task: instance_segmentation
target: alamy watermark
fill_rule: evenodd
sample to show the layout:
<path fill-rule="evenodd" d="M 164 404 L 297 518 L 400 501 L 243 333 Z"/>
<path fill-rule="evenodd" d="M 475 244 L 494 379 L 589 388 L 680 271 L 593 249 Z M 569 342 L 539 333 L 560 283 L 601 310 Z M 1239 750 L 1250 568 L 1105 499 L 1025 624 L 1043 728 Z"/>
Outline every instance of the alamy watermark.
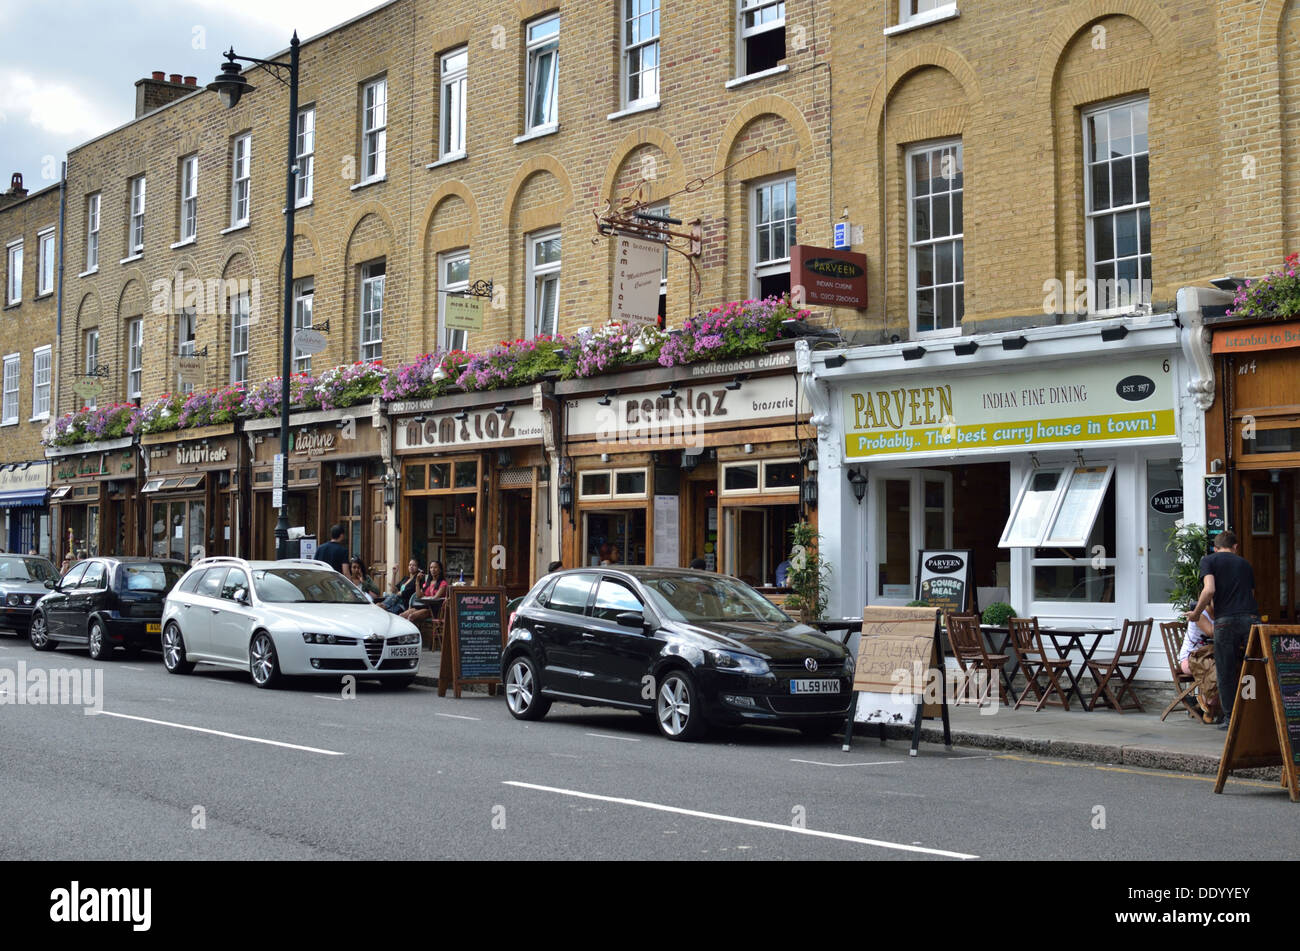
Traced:
<path fill-rule="evenodd" d="M 19 705 L 43 706 L 47 705 L 82 706 L 86 715 L 99 714 L 103 708 L 103 669 L 77 668 L 28 668 L 25 661 L 19 661 L 16 669 L 0 668 L 0 706 Z"/>
<path fill-rule="evenodd" d="M 1044 314 L 1068 314 L 1085 315 L 1105 311 L 1134 309 L 1151 301 L 1152 283 L 1149 279 L 1138 280 L 1116 279 L 1098 279 L 1076 276 L 1074 271 L 1066 271 L 1064 282 L 1055 278 L 1044 281 L 1042 288 L 1044 293 L 1043 310 Z"/>

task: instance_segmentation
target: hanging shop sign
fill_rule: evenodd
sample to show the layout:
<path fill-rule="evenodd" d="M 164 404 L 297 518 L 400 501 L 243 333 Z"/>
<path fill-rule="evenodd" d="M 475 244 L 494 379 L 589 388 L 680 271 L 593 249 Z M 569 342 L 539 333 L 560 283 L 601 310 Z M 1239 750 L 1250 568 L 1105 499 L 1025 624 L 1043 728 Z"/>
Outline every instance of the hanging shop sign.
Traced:
<path fill-rule="evenodd" d="M 314 355 L 322 352 L 328 347 L 328 341 L 326 337 L 321 331 L 309 328 L 297 330 L 293 337 L 293 345 L 296 350 L 307 355 Z"/>
<path fill-rule="evenodd" d="M 798 399 L 798 383 L 792 374 L 750 380 L 689 383 L 652 391 L 568 400 L 567 432 L 570 438 L 594 438 L 600 442 L 693 444 L 693 437 L 704 430 L 728 428 L 758 420 L 774 425 L 793 418 L 804 403 Z"/>
<path fill-rule="evenodd" d="M 481 331 L 483 327 L 486 298 L 475 296 L 464 296 L 453 294 L 448 294 L 445 301 L 444 318 L 445 326 L 450 330 Z"/>
<path fill-rule="evenodd" d="M 1283 324 L 1230 329 L 1219 329 L 1213 333 L 1212 352 L 1216 354 L 1227 354 L 1264 351 L 1300 347 L 1300 321 Z"/>
<path fill-rule="evenodd" d="M 664 248 L 661 243 L 621 235 L 616 242 L 610 321 L 634 326 L 652 325 L 657 323 Z"/>
<path fill-rule="evenodd" d="M 177 358 L 178 375 L 182 383 L 192 385 L 202 385 L 204 381 L 206 358 L 195 356 L 182 356 Z"/>
<path fill-rule="evenodd" d="M 539 442 L 543 434 L 543 422 L 541 414 L 530 404 L 517 404 L 500 407 L 466 410 L 459 413 L 429 416 L 422 421 L 412 418 L 395 422 L 395 446 L 397 451 L 458 448 L 494 443 Z"/>
<path fill-rule="evenodd" d="M 865 255 L 844 250 L 801 245 L 795 245 L 790 248 L 792 298 L 798 306 L 815 304 L 862 309 L 868 307 L 867 262 Z"/>
<path fill-rule="evenodd" d="M 1166 438 L 1176 436 L 1174 379 L 1169 359 L 1154 357 L 1039 370 L 1019 369 L 1014 376 L 1002 373 L 963 377 L 912 377 L 894 382 L 875 382 L 845 389 L 844 396 L 845 451 L 848 458 L 880 458 L 1002 448 L 1031 448 Z"/>
<path fill-rule="evenodd" d="M 1206 528 L 1208 540 L 1211 545 L 1216 536 L 1229 529 L 1225 473 L 1204 475 L 1204 494 L 1206 513 Z"/>

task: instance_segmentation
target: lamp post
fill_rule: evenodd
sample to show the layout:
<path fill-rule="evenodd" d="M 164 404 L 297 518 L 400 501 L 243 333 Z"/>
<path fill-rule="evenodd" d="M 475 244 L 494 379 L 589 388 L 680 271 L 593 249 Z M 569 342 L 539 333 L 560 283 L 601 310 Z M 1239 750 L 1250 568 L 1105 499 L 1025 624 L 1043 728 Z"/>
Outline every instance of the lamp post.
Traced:
<path fill-rule="evenodd" d="M 293 314 L 293 253 L 297 166 L 296 151 L 299 75 L 299 40 L 295 30 L 290 43 L 289 64 L 236 55 L 232 47 L 225 55 L 227 62 L 223 63 L 219 76 L 205 88 L 219 94 L 223 105 L 232 109 L 245 93 L 255 89 L 242 75 L 237 61 L 252 63 L 266 68 L 289 89 L 288 149 L 286 167 L 285 232 L 282 347 L 281 426 L 280 450 L 282 479 L 275 534 L 277 559 L 288 558 L 288 522 L 284 496 L 289 451 L 290 381 L 292 364 Z M 288 82 L 280 75 L 280 70 L 288 70 Z"/>

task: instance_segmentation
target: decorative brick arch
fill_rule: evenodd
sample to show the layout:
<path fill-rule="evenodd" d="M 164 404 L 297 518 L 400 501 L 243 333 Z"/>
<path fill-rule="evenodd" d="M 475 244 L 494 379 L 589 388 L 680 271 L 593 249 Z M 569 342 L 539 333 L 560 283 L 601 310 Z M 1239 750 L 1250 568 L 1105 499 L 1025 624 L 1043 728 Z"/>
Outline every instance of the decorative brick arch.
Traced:
<path fill-rule="evenodd" d="M 459 197 L 465 204 L 470 217 L 469 232 L 471 236 L 477 235 L 479 231 L 479 210 L 472 191 L 466 183 L 458 180 L 453 180 L 444 183 L 435 191 L 426 204 L 420 220 L 421 224 L 417 234 L 416 248 L 421 254 L 426 249 L 430 227 L 441 203 L 452 197 Z"/>
<path fill-rule="evenodd" d="M 657 148 L 669 159 L 672 171 L 668 178 L 670 190 L 677 191 L 685 186 L 685 170 L 682 155 L 670 135 L 655 127 L 646 127 L 627 135 L 613 148 L 602 184 L 600 195 L 601 200 L 610 198 L 619 172 L 627 158 L 638 148 L 643 145 L 651 145 Z"/>
<path fill-rule="evenodd" d="M 1258 42 L 1270 48 L 1277 49 L 1281 41 L 1281 32 L 1282 22 L 1287 12 L 1288 6 L 1295 0 L 1266 0 L 1261 5 L 1257 34 Z"/>
<path fill-rule="evenodd" d="M 1159 75 L 1157 64 L 1162 50 L 1176 48 L 1178 38 L 1170 20 L 1153 0 L 1083 0 L 1059 14 L 1055 30 L 1045 39 L 1039 59 L 1035 82 L 1035 110 L 1038 115 L 1050 115 L 1056 78 L 1065 50 L 1080 33 L 1098 20 L 1111 16 L 1122 16 L 1132 19 L 1146 29 L 1153 39 L 1153 46 L 1157 51 L 1155 61 L 1149 61 L 1148 75 Z"/>
<path fill-rule="evenodd" d="M 149 299 L 148 286 L 144 274 L 137 268 L 132 268 L 127 271 L 117 295 L 116 306 L 116 317 L 119 322 L 124 318 L 137 316 L 134 312 L 129 314 L 122 312 L 132 285 L 138 286 L 141 300 L 142 310 L 147 309 Z"/>
<path fill-rule="evenodd" d="M 520 165 L 507 189 L 505 200 L 503 204 L 503 222 L 508 234 L 520 192 L 528 179 L 537 172 L 547 172 L 555 178 L 562 188 L 564 195 L 562 202 L 563 210 L 567 210 L 573 206 L 573 186 L 562 165 L 554 156 L 543 154 L 529 159 Z"/>
<path fill-rule="evenodd" d="M 383 224 L 387 232 L 387 239 L 391 242 L 396 231 L 391 218 L 386 210 L 381 204 L 371 201 L 361 206 L 351 218 L 342 233 L 346 235 L 345 252 L 352 244 L 358 227 L 365 218 L 371 215 L 376 216 Z"/>
<path fill-rule="evenodd" d="M 96 319 L 102 320 L 104 311 L 103 301 L 98 288 L 93 288 L 83 295 L 77 307 L 74 318 L 75 328 L 78 334 L 73 346 L 79 347 L 80 333 L 82 327 L 83 317 L 88 316 L 88 309 L 93 307 Z"/>
<path fill-rule="evenodd" d="M 811 131 L 802 113 L 793 103 L 781 96 L 768 94 L 749 101 L 734 115 L 723 130 L 714 162 L 714 174 L 720 173 L 728 165 L 728 158 L 737 139 L 751 122 L 768 113 L 785 120 L 796 136 L 797 144 L 794 158 L 796 162 L 799 155 L 811 156 L 813 151 L 813 140 Z M 749 178 L 747 169 L 743 176 Z"/>
<path fill-rule="evenodd" d="M 300 224 L 295 223 L 294 243 L 296 244 L 299 237 L 306 239 L 311 247 L 311 254 L 306 256 L 320 259 L 322 243 L 317 232 L 312 225 L 305 223 Z M 283 252 L 279 257 L 283 260 Z M 295 259 L 299 256 L 295 254 Z"/>
<path fill-rule="evenodd" d="M 226 279 L 232 264 L 241 256 L 247 259 L 252 279 L 257 277 L 257 260 L 252 248 L 246 243 L 241 241 L 226 255 L 222 263 L 220 275 L 222 279 Z"/>
<path fill-rule="evenodd" d="M 982 103 L 982 93 L 976 73 L 967 61 L 957 52 L 946 47 L 931 43 L 910 50 L 890 62 L 887 75 L 879 80 L 873 91 L 868 116 L 867 129 L 879 130 L 885 118 L 885 104 L 894 91 L 914 72 L 929 67 L 939 68 L 951 75 L 964 91 L 967 109 L 975 111 Z"/>

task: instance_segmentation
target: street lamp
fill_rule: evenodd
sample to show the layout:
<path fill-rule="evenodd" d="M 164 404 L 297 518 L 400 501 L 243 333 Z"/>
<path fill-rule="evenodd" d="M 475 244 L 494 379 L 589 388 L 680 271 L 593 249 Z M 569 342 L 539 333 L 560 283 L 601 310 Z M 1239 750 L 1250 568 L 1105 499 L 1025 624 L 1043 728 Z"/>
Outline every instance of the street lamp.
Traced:
<path fill-rule="evenodd" d="M 289 89 L 288 149 L 286 167 L 285 231 L 282 348 L 281 427 L 280 453 L 283 473 L 275 534 L 277 559 L 288 558 L 288 520 L 284 497 L 284 486 L 289 449 L 290 379 L 292 367 L 293 311 L 293 256 L 296 176 L 298 172 L 296 149 L 299 78 L 299 40 L 295 30 L 290 44 L 288 64 L 236 55 L 232 47 L 225 55 L 227 62 L 222 64 L 220 74 L 205 88 L 219 94 L 223 105 L 232 109 L 246 92 L 251 92 L 255 88 L 242 76 L 237 60 L 265 67 Z M 288 70 L 288 81 L 282 77 L 280 70 Z"/>

